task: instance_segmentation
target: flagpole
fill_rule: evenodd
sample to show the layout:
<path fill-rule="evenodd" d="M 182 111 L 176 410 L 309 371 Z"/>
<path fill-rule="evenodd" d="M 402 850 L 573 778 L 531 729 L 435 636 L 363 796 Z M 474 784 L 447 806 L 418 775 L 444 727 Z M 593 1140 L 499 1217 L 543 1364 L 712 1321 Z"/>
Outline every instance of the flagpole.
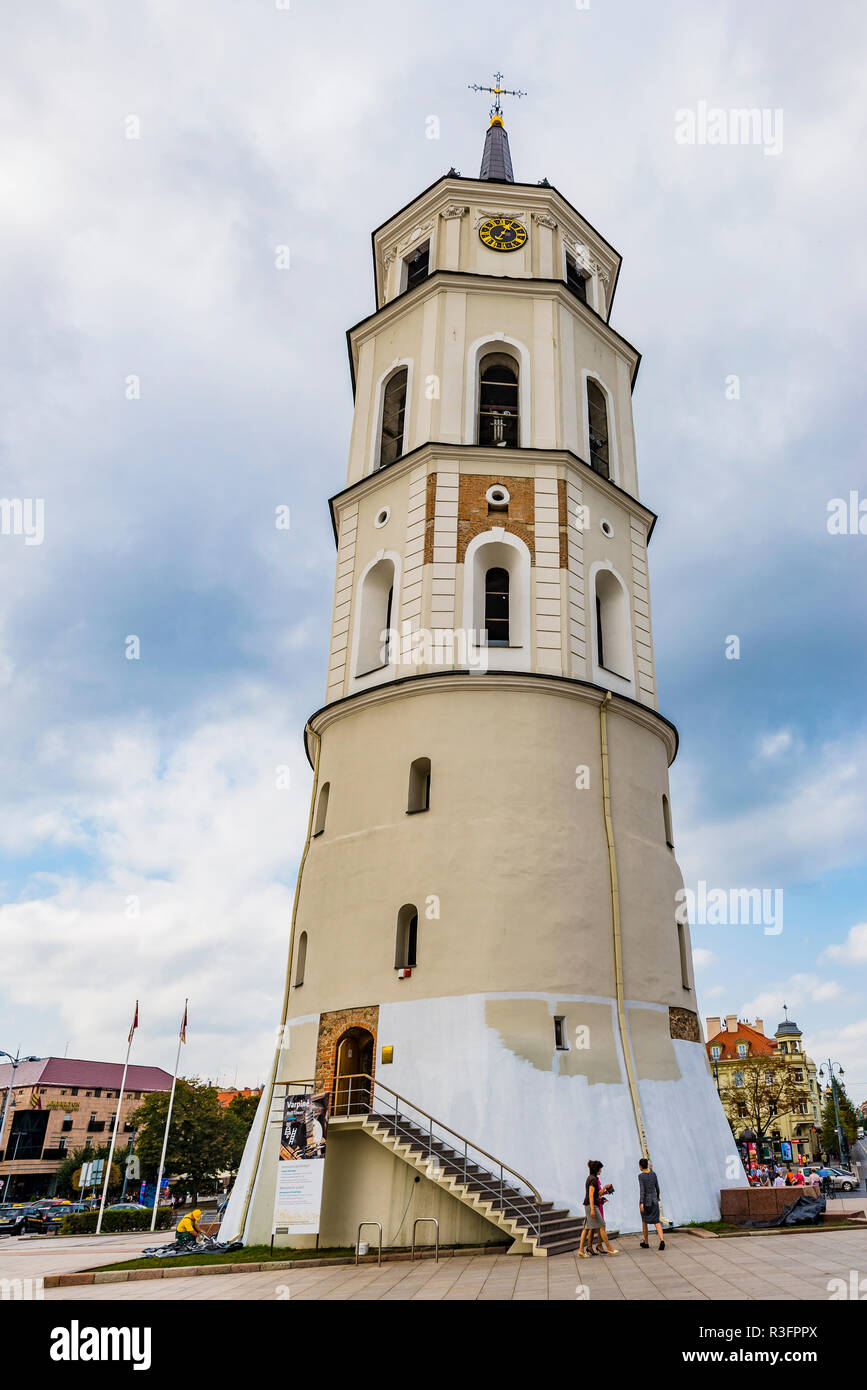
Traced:
<path fill-rule="evenodd" d="M 119 1125 L 125 1090 L 128 1066 L 132 1043 L 138 1020 L 138 1001 L 136 1001 L 136 1007 L 133 1025 L 130 1031 L 117 1108 L 110 1146 L 98 1218 L 96 1228 L 96 1234 L 100 1234 L 108 1187 L 110 1179 L 112 1162 Z"/>
<path fill-rule="evenodd" d="M 165 1161 L 178 1072 L 181 1047 L 185 1040 L 188 1000 L 186 998 L 184 1016 L 179 1037 L 175 1067 L 173 1076 L 168 1110 L 154 1200 L 151 1228 L 152 1234 L 155 1229 L 159 1203 L 161 1184 Z"/>

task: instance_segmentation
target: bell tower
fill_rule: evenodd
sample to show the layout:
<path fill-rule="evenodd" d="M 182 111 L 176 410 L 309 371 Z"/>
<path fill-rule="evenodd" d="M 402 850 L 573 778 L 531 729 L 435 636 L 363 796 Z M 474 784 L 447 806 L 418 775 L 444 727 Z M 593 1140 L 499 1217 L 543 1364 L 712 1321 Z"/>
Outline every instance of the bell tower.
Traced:
<path fill-rule="evenodd" d="M 498 77 L 478 179 L 450 171 L 373 231 L 374 311 L 347 332 L 355 404 L 346 485 L 330 502 L 338 555 L 325 702 L 308 720 L 304 737 L 314 776 L 310 831 L 299 871 L 280 1045 L 226 1219 L 249 1241 L 267 1240 L 279 1137 L 278 1098 L 302 1079 L 337 1103 L 352 1072 L 368 1074 L 525 1175 L 547 1197 L 580 1213 L 587 1159 L 600 1157 L 621 1198 L 611 1212 L 622 1230 L 637 1228 L 635 1174 L 641 1153 L 650 1151 L 668 1218 L 679 1222 L 716 1216 L 720 1189 L 742 1179 L 732 1138 L 711 1079 L 697 1014 L 688 926 L 676 920 L 676 895 L 683 882 L 675 858 L 668 780 L 678 733 L 658 709 L 646 555 L 656 516 L 639 496 L 631 397 L 641 355 L 610 323 L 621 257 L 548 179 L 515 183 Z M 376 1213 L 362 1145 L 350 1167 L 325 1169 L 325 1205 L 344 1213 L 343 1236 Z"/>

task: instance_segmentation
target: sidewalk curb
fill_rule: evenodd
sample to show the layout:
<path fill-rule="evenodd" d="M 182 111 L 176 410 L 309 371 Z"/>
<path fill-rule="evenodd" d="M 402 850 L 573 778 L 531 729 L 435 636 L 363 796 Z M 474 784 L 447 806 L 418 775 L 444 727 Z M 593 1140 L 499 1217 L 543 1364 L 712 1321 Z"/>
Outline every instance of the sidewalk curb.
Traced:
<path fill-rule="evenodd" d="M 331 1258 L 185 1266 L 159 1266 L 152 1269 L 81 1272 L 45 1276 L 43 1283 L 44 1290 L 51 1289 L 114 1283 L 133 1282 L 216 1274 L 260 1273 L 268 1270 L 281 1271 L 295 1269 L 355 1265 L 355 1256 Z M 440 1250 L 440 1259 L 495 1253 L 492 1247 L 467 1247 L 456 1250 Z M 410 1261 L 410 1252 L 383 1253 L 382 1263 Z M 416 1251 L 416 1259 L 434 1259 L 433 1247 Z M 359 1265 L 376 1265 L 377 1257 L 374 1253 L 359 1257 Z"/>

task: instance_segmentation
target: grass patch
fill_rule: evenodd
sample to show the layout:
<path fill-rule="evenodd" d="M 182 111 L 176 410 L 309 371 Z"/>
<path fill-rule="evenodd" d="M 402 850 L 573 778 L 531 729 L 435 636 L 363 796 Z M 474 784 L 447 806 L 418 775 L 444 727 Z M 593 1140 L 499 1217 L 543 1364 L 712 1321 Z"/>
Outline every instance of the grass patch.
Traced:
<path fill-rule="evenodd" d="M 308 1248 L 296 1249 L 284 1247 L 275 1249 L 272 1256 L 269 1245 L 257 1245 L 229 1252 L 202 1253 L 161 1258 L 157 1257 L 141 1257 L 121 1262 L 91 1267 L 86 1272 L 99 1272 L 229 1264 L 265 1263 L 304 1260 L 355 1257 L 355 1247 Z M 506 1251 L 508 1246 L 500 1242 L 494 1242 L 481 1247 L 492 1252 Z M 383 1255 L 398 1252 L 407 1253 L 410 1247 L 384 1247 Z M 460 1245 L 440 1245 L 440 1251 L 460 1249 Z M 419 1252 L 432 1250 L 433 1246 L 417 1246 Z M 375 1256 L 376 1246 L 371 1244 L 369 1253 Z"/>
<path fill-rule="evenodd" d="M 744 1225 L 734 1225 L 721 1221 L 695 1221 L 682 1224 L 682 1229 L 700 1228 L 721 1236 L 730 1235 L 742 1236 L 772 1234 L 800 1234 L 818 1231 L 827 1232 L 840 1230 L 859 1230 L 864 1231 L 867 1226 L 862 1222 L 822 1222 L 797 1226 L 775 1227 L 752 1227 Z"/>
<path fill-rule="evenodd" d="M 167 1267 L 257 1263 L 267 1263 L 273 1261 L 300 1260 L 354 1256 L 354 1248 L 348 1247 L 309 1249 L 276 1248 L 272 1256 L 269 1245 L 259 1245 L 226 1252 L 208 1252 L 162 1258 L 156 1257 L 143 1257 L 93 1268 L 101 1272 L 158 1268 Z"/>

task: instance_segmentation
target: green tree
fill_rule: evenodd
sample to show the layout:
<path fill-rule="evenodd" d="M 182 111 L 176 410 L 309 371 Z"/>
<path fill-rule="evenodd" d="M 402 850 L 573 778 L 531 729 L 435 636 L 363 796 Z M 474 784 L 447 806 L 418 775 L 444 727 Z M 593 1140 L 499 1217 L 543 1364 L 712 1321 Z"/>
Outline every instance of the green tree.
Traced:
<path fill-rule="evenodd" d="M 232 1168 L 234 1146 L 229 1124 L 219 1103 L 217 1089 L 194 1078 L 178 1078 L 165 1162 L 165 1177 L 183 1178 L 195 1201 L 199 1191 L 212 1186 L 218 1173 Z M 152 1092 L 130 1118 L 137 1130 L 135 1151 L 141 1161 L 144 1174 L 153 1181 L 157 1176 L 170 1098 L 167 1092 Z"/>
<path fill-rule="evenodd" d="M 57 1170 L 57 1195 L 65 1197 L 80 1198 L 82 1194 L 78 1187 L 78 1179 L 82 1166 L 85 1162 L 100 1159 L 107 1160 L 109 1152 L 109 1143 L 96 1147 L 82 1146 L 70 1151 Z M 124 1167 L 126 1154 L 123 1150 L 120 1156 L 123 1161 L 117 1162 L 119 1150 L 115 1149 L 115 1160 L 112 1164 L 108 1194 L 110 1199 L 118 1196 L 123 1180 Z"/>
<path fill-rule="evenodd" d="M 824 1152 L 842 1161 L 844 1155 L 840 1154 L 837 1132 L 834 1099 L 832 1088 L 828 1086 L 825 1093 L 822 1115 L 822 1145 Z M 840 1126 L 845 1142 L 852 1144 L 856 1137 L 858 1122 L 854 1108 L 842 1082 L 835 1077 Z"/>
<path fill-rule="evenodd" d="M 738 1059 L 736 1066 L 720 1073 L 721 1088 L 720 1097 L 735 1138 L 747 1127 L 756 1133 L 757 1153 L 761 1162 L 763 1145 L 782 1117 L 791 1114 L 809 1113 L 809 1092 L 805 1084 L 794 1081 L 792 1070 L 781 1057 L 756 1055 Z"/>

